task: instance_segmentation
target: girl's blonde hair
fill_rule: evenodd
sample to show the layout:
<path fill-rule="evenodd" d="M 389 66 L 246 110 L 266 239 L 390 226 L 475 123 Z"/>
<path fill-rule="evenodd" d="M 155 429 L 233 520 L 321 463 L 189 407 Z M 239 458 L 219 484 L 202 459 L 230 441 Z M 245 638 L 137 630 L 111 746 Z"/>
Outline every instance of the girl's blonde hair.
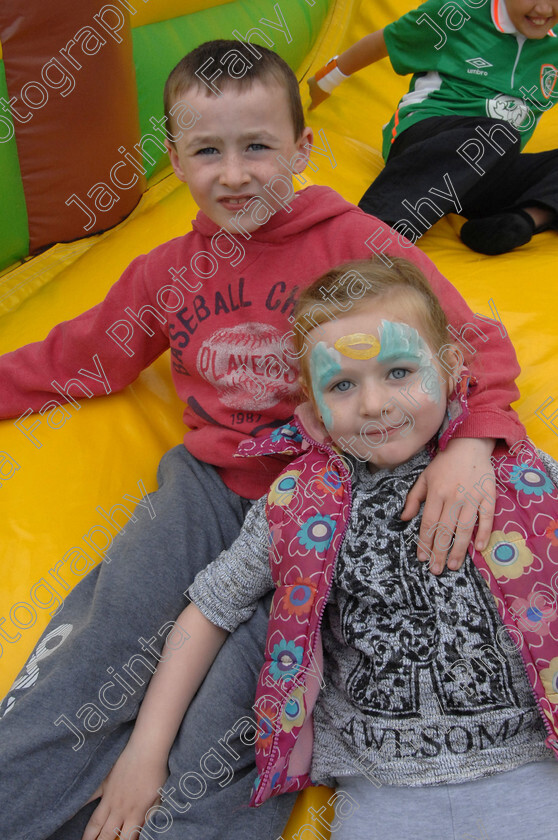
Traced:
<path fill-rule="evenodd" d="M 448 342 L 447 321 L 444 311 L 422 272 L 412 263 L 405 259 L 392 257 L 389 266 L 376 257 L 350 262 L 330 270 L 302 292 L 295 308 L 293 329 L 296 352 L 295 356 L 299 360 L 302 380 L 311 394 L 311 380 L 309 370 L 309 356 L 313 345 L 319 338 L 309 340 L 309 333 L 321 324 L 342 318 L 374 299 L 384 302 L 396 300 L 403 319 L 407 313 L 418 318 L 425 338 L 434 353 L 438 355 L 443 347 L 452 345 Z"/>

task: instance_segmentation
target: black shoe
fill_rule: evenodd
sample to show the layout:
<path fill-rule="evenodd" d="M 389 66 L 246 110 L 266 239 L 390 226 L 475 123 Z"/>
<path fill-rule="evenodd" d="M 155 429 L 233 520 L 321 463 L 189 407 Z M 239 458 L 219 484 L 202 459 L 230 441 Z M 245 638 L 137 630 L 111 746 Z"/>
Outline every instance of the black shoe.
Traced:
<path fill-rule="evenodd" d="M 528 213 L 520 209 L 516 209 L 496 215 L 467 221 L 462 227 L 460 233 L 461 239 L 467 247 L 477 252 L 488 255 L 497 255 L 508 252 L 529 242 L 536 231 L 535 223 Z"/>

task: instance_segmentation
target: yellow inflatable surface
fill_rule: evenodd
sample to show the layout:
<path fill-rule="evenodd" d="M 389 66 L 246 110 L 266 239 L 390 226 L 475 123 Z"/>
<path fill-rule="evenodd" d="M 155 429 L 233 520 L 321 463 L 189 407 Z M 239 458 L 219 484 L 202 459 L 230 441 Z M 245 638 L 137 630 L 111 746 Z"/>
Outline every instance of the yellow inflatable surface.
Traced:
<path fill-rule="evenodd" d="M 173 390 L 167 353 L 122 393 L 69 406 L 64 414 L 53 412 L 28 417 L 25 432 L 11 421 L 0 422 L 0 496 L 2 575 L 0 596 L 1 694 L 5 693 L 66 593 L 101 559 L 104 546 L 93 529 L 104 526 L 107 541 L 116 531 L 100 515 L 124 498 L 155 489 L 156 466 L 164 452 L 182 440 L 181 406 Z M 463 220 L 454 215 L 440 220 L 419 243 L 467 300 L 474 312 L 489 315 L 492 300 L 515 345 L 522 369 L 519 385 L 522 396 L 516 407 L 534 442 L 558 458 L 558 339 L 556 328 L 558 236 L 551 232 L 538 235 L 528 246 L 502 257 L 485 257 L 467 250 L 457 236 Z M 43 338 L 54 324 L 75 316 L 101 300 L 131 259 L 170 238 L 187 232 L 196 210 L 187 188 L 167 168 L 155 175 L 138 206 L 124 222 L 107 232 L 68 244 L 59 244 L 0 276 L 0 353 Z M 381 125 L 388 121 L 409 80 L 396 76 L 385 60 L 352 78 L 307 118 L 316 132 L 326 139 L 335 159 L 334 168 L 326 156 L 313 155 L 313 167 L 305 172 L 308 182 L 330 185 L 355 203 L 381 168 Z M 334 0 L 319 34 L 298 71 L 304 103 L 308 105 L 306 79 L 331 57 L 365 34 L 383 26 L 417 4 L 403 0 Z M 328 792 L 304 791 L 284 838 L 326 837 L 325 830 L 299 828 L 307 822 L 307 802 L 326 804 Z M 558 110 L 544 116 L 527 151 L 552 148 L 558 135 Z"/>

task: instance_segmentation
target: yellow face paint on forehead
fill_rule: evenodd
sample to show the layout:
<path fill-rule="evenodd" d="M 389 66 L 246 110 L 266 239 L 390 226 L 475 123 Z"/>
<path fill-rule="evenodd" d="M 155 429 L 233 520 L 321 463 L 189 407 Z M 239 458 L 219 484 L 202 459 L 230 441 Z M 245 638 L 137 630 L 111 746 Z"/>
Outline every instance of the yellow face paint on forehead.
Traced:
<path fill-rule="evenodd" d="M 378 355 L 381 349 L 381 344 L 377 337 L 371 334 L 356 333 L 347 336 L 343 336 L 334 343 L 334 348 L 347 357 L 359 360 L 368 360 Z"/>

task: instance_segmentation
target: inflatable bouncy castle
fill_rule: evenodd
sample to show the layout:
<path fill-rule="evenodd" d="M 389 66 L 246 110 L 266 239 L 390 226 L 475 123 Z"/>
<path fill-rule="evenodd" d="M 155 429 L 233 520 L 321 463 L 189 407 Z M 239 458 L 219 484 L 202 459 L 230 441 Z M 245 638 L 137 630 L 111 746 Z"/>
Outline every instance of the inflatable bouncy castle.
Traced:
<path fill-rule="evenodd" d="M 186 186 L 173 175 L 164 147 L 162 92 L 166 76 L 185 53 L 212 38 L 248 39 L 276 50 L 296 72 L 305 106 L 309 104 L 306 80 L 333 55 L 417 5 L 410 0 L 135 0 L 27 1 L 23 13 L 17 0 L 4 0 L 0 8 L 0 353 L 42 339 L 56 323 L 72 318 L 99 302 L 134 257 L 187 230 L 197 210 Z M 0 588 L 0 646 L 2 695 L 7 691 L 63 597 L 102 558 L 118 528 L 99 512 L 155 489 L 156 467 L 163 453 L 183 439 L 181 407 L 172 385 L 167 353 L 122 392 L 96 400 L 72 399 L 62 407 L 55 402 L 0 424 L 0 514 L 2 521 L 2 580 Z M 558 235 L 544 232 L 521 249 L 499 257 L 485 257 L 466 249 L 458 235 L 463 219 L 452 214 L 438 221 L 418 243 L 478 313 L 491 317 L 496 310 L 515 344 L 522 371 L 518 383 L 522 397 L 515 406 L 534 443 L 558 458 L 558 339 L 555 323 Z M 315 152 L 299 184 L 327 184 L 355 204 L 382 167 L 381 132 L 409 81 L 394 74 L 387 58 L 348 80 L 327 102 L 305 116 L 315 131 Z M 284 838 L 327 835 L 308 813 L 308 804 L 326 805 L 331 792 L 316 788 L 301 793 Z M 553 149 L 558 133 L 558 111 L 544 115 L 526 151 Z"/>

